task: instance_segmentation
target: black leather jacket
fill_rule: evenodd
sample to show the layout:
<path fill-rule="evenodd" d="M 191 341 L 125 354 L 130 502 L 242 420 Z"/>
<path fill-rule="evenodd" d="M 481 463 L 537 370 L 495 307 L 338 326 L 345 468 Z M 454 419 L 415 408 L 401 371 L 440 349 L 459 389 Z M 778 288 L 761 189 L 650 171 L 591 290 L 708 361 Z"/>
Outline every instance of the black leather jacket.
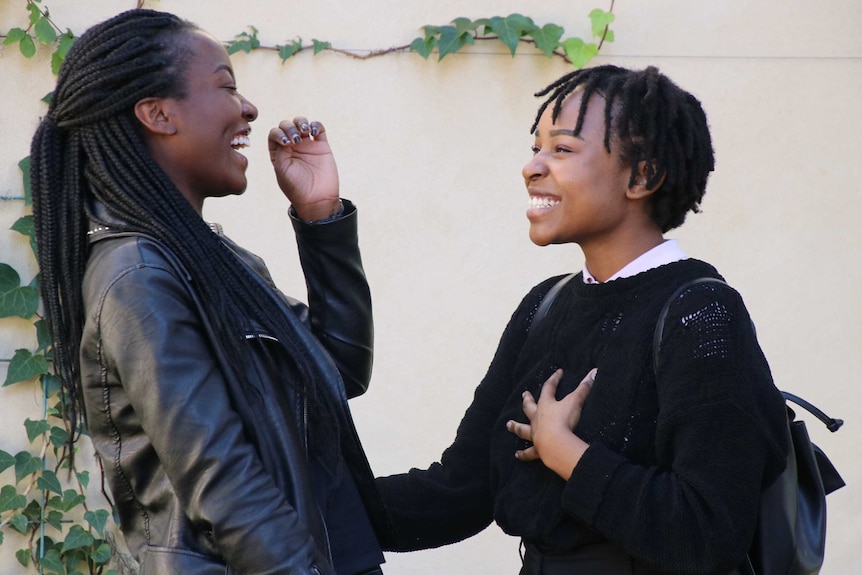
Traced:
<path fill-rule="evenodd" d="M 172 253 L 154 238 L 95 227 L 83 289 L 86 313 L 81 352 L 81 372 L 89 432 L 104 469 L 130 552 L 140 561 L 142 575 L 332 573 L 325 528 L 309 485 L 306 414 L 297 387 L 287 380 L 295 372 L 283 346 L 251 325 L 243 337 L 256 354 L 268 355 L 248 377 L 258 392 L 249 394 L 255 421 L 244 421 L 229 400 L 226 383 L 232 373 L 188 275 Z M 312 352 L 330 376 L 321 385 L 340 402 L 342 452 L 379 539 L 386 541 L 389 524 L 347 408 L 347 398 L 364 393 L 370 380 L 373 332 L 370 297 L 359 254 L 355 208 L 347 201 L 344 216 L 330 223 L 312 226 L 293 219 L 311 308 L 280 293 L 286 314 L 294 314 L 302 322 L 297 337 L 313 339 Z M 272 289 L 276 289 L 262 260 L 224 238 L 228 246 Z M 265 441 L 254 443 L 248 439 L 248 425 L 264 430 Z"/>

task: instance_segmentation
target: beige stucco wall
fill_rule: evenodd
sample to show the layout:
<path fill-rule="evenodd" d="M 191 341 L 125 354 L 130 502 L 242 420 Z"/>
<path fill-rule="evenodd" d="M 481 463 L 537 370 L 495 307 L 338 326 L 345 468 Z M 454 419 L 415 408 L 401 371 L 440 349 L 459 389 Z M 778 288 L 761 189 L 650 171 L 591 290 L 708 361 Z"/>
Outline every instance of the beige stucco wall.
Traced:
<path fill-rule="evenodd" d="M 354 415 L 373 467 L 382 475 L 432 463 L 452 439 L 461 416 L 487 367 L 509 315 L 529 288 L 550 275 L 579 269 L 583 260 L 577 246 L 537 248 L 527 239 L 526 195 L 519 175 L 532 141 L 528 131 L 537 103 L 530 94 L 567 70 L 567 64 L 524 50 L 516 57 L 486 43 L 438 62 L 407 53 L 360 62 L 336 54 L 302 55 L 283 66 L 271 52 L 233 57 L 240 88 L 260 109 L 250 155 L 249 188 L 243 197 L 209 201 L 204 216 L 221 222 L 230 235 L 265 258 L 284 292 L 304 295 L 284 202 L 272 181 L 265 143 L 267 129 L 281 118 L 301 113 L 325 123 L 339 163 L 343 195 L 359 204 L 364 258 L 375 301 L 376 361 L 371 391 L 353 402 Z M 689 254 L 714 263 L 744 295 L 779 387 L 799 393 L 848 423 L 836 436 L 810 424 L 815 441 L 826 449 L 850 486 L 830 496 L 826 574 L 859 573 L 857 518 L 862 514 L 862 460 L 858 456 L 862 410 L 862 329 L 860 229 L 862 171 L 858 157 L 862 118 L 857 104 L 862 90 L 862 6 L 857 0 L 730 2 L 624 1 L 615 2 L 617 43 L 606 45 L 597 61 L 638 67 L 654 64 L 702 99 L 713 130 L 718 165 L 700 213 L 675 234 Z M 476 18 L 517 12 L 566 27 L 567 35 L 588 35 L 587 13 L 607 1 L 443 0 L 416 3 L 394 0 L 283 2 L 204 0 L 163 0 L 146 4 L 187 17 L 225 41 L 252 24 L 268 46 L 296 37 L 326 39 L 338 48 L 373 49 L 410 43 L 423 24 L 442 24 L 458 16 Z M 29 139 L 53 82 L 40 53 L 32 64 L 8 47 L 0 51 L 0 126 L 0 196 L 21 195 L 17 162 L 28 153 Z M 387 574 L 516 573 L 519 564 L 517 542 L 492 526 L 477 537 L 443 549 L 410 554 L 388 554 Z M 0 450 L 23 449 L 22 419 L 41 415 L 38 395 L 29 387 L 0 388 Z M 45 0 L 56 23 L 80 33 L 92 23 L 134 5 L 134 1 Z M 19 235 L 6 231 L 24 210 L 21 201 L 0 201 L 0 261 L 14 265 L 27 283 L 35 272 Z M 0 319 L 0 359 L 33 340 L 29 323 Z M 25 23 L 21 3 L 0 3 L 0 30 Z M 18 543 L 9 535 L 0 550 L 0 573 L 20 573 L 12 553 Z"/>

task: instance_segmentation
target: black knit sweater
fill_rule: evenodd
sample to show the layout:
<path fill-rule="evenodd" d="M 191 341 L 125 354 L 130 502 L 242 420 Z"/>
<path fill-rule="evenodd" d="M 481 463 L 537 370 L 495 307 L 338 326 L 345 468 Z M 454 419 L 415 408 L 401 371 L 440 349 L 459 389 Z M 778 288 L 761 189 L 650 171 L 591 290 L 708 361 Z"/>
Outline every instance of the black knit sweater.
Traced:
<path fill-rule="evenodd" d="M 677 297 L 669 309 L 657 372 L 653 367 L 652 340 L 660 309 L 679 285 L 698 277 L 720 277 L 712 266 L 696 260 L 685 260 L 603 284 L 585 284 L 578 275 L 559 294 L 550 314 L 531 328 L 532 318 L 544 295 L 559 278 L 550 278 L 532 289 L 510 319 L 492 363 L 460 425 L 454 442 L 430 468 L 378 479 L 378 484 L 400 536 L 399 551 L 441 546 L 469 537 L 495 520 L 505 532 L 554 550 L 565 551 L 609 539 L 637 560 L 666 573 L 709 573 L 730 570 L 743 560 L 755 528 L 759 491 L 782 471 L 786 455 L 784 403 L 757 342 L 747 310 L 737 292 L 722 284 L 698 284 Z M 521 392 L 529 389 L 537 398 L 541 384 L 559 366 L 565 371 L 557 396 L 567 395 L 593 366 L 599 370 L 575 433 L 590 445 L 567 483 L 539 462 L 516 461 L 513 453 L 526 444 L 504 428 L 509 418 L 527 422 L 521 407 Z"/>

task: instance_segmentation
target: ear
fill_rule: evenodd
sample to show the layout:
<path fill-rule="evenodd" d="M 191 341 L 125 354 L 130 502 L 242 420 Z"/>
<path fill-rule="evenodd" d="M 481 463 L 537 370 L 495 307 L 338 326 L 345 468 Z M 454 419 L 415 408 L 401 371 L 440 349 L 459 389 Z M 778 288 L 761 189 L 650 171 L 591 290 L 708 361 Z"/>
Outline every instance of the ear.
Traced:
<path fill-rule="evenodd" d="M 176 133 L 177 127 L 172 120 L 170 105 L 170 100 L 165 98 L 149 97 L 141 100 L 137 102 L 134 109 L 136 117 L 145 129 L 153 134 L 164 135 L 172 135 Z"/>
<path fill-rule="evenodd" d="M 649 178 L 649 166 L 647 161 L 639 161 L 637 172 L 634 183 L 628 188 L 626 194 L 629 199 L 642 199 L 650 196 L 661 187 L 665 180 L 664 174 L 655 185 L 651 187 L 647 187 L 647 182 Z"/>

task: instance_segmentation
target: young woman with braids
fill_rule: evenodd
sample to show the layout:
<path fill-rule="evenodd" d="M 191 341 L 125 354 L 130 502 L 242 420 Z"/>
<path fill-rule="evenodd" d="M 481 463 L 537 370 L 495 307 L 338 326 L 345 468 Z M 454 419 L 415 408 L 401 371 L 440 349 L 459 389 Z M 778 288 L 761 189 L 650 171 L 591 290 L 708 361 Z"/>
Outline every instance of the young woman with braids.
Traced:
<path fill-rule="evenodd" d="M 355 206 L 339 197 L 338 175 L 323 125 L 298 117 L 269 131 L 268 146 L 278 185 L 287 198 L 308 288 L 309 307 L 278 292 L 261 260 L 237 245 L 201 218 L 204 199 L 243 193 L 247 160 L 236 150 L 248 146 L 257 109 L 239 93 L 226 49 L 211 36 L 171 14 L 133 9 L 92 27 L 77 40 L 62 66 L 48 112 L 33 139 L 31 171 L 42 295 L 54 346 L 54 361 L 68 397 L 73 430 L 85 423 L 103 468 L 129 549 L 140 562 L 142 575 L 379 573 L 383 558 L 375 532 L 385 540 L 386 519 L 345 401 L 364 392 L 370 379 L 373 336 L 370 297 L 358 250 Z"/>
<path fill-rule="evenodd" d="M 506 533 L 521 537 L 524 549 L 522 575 L 727 574 L 742 564 L 755 532 L 760 490 L 783 470 L 786 454 L 784 405 L 756 339 L 749 316 L 739 294 L 725 284 L 699 283 L 681 292 L 669 306 L 658 364 L 653 366 L 653 336 L 661 309 L 677 289 L 697 277 L 721 277 L 712 265 L 686 257 L 675 240 L 665 240 L 662 234 L 682 224 L 688 211 L 697 211 L 714 161 L 710 133 L 699 101 L 652 67 L 637 71 L 609 65 L 569 73 L 536 95 L 546 97 L 533 126 L 533 156 L 522 170 L 529 198 L 530 239 L 538 245 L 578 243 L 585 257 L 584 269 L 561 287 L 547 316 L 534 319 L 545 297 L 563 276 L 547 279 L 531 290 L 511 317 L 490 367 L 460 425 L 454 442 L 430 468 L 377 479 L 398 536 L 392 549 L 404 551 L 441 546 L 469 537 L 495 520 Z"/>

